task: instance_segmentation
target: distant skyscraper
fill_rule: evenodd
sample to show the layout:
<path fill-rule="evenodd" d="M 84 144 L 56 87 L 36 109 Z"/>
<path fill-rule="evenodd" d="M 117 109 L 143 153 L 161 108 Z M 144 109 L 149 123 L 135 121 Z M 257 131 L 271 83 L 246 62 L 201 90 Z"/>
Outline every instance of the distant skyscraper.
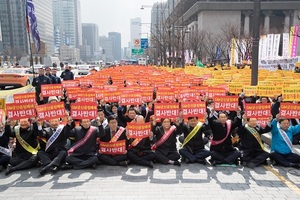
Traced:
<path fill-rule="evenodd" d="M 25 10 L 25 5 L 23 0 L 0 0 L 0 23 L 2 34 L 3 49 L 5 55 L 21 57 L 23 55 L 28 53 L 28 39 L 26 29 L 26 25 L 25 21 L 26 17 Z"/>
<path fill-rule="evenodd" d="M 134 46 L 134 40 L 137 39 L 141 38 L 141 18 L 133 18 L 135 19 L 130 19 L 130 30 L 131 38 L 130 42 L 131 44 L 130 48 L 133 48 Z"/>
<path fill-rule="evenodd" d="M 109 31 L 108 36 L 111 40 L 112 46 L 113 60 L 119 60 L 117 61 L 121 60 L 121 34 L 117 32 L 110 32 Z"/>
<path fill-rule="evenodd" d="M 97 57 L 95 56 L 99 55 L 99 40 L 98 25 L 90 23 L 82 23 L 82 44 L 90 46 L 90 55 L 93 57 Z"/>
<path fill-rule="evenodd" d="M 53 0 L 53 15 L 54 21 L 53 19 L 54 28 L 56 31 L 56 33 L 58 29 L 59 35 L 60 45 L 65 45 L 69 46 L 78 47 L 82 44 L 82 33 L 81 22 L 80 1 L 78 0 Z M 57 37 L 55 40 L 58 41 Z"/>
<path fill-rule="evenodd" d="M 106 55 L 105 56 L 104 58 L 101 58 L 105 61 L 114 61 L 113 58 L 112 42 L 111 39 L 105 36 L 100 36 L 99 39 L 99 44 L 102 49 L 102 55 Z"/>

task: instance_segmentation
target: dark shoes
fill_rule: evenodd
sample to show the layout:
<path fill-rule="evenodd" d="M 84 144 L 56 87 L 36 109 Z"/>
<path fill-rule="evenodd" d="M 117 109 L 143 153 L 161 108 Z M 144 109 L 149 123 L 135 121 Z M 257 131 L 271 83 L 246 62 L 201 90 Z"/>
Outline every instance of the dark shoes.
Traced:
<path fill-rule="evenodd" d="M 4 169 L 4 168 L 1 164 L 0 166 L 0 171 L 1 173 Z"/>
<path fill-rule="evenodd" d="M 128 165 L 128 161 L 122 161 L 118 163 L 120 167 L 121 166 L 127 167 Z"/>
<path fill-rule="evenodd" d="M 256 166 L 256 164 L 251 162 L 247 162 L 246 165 L 248 168 L 254 169 Z"/>
<path fill-rule="evenodd" d="M 181 166 L 181 163 L 178 161 L 174 161 L 174 165 L 179 166 Z"/>
<path fill-rule="evenodd" d="M 8 175 L 13 172 L 13 167 L 10 165 L 8 165 L 6 169 L 5 175 Z"/>
<path fill-rule="evenodd" d="M 68 164 L 63 164 L 60 168 L 64 170 L 73 169 L 73 166 Z"/>

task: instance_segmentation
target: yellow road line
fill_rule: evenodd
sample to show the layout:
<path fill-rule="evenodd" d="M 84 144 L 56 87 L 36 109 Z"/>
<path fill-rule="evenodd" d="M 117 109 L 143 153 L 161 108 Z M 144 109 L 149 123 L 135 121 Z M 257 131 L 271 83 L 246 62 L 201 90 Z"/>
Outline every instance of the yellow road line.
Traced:
<path fill-rule="evenodd" d="M 297 193 L 299 197 L 300 195 L 300 190 L 295 184 L 288 180 L 272 167 L 270 166 L 264 166 L 265 168 L 266 169 L 273 173 L 275 176 L 289 188 L 293 191 Z"/>

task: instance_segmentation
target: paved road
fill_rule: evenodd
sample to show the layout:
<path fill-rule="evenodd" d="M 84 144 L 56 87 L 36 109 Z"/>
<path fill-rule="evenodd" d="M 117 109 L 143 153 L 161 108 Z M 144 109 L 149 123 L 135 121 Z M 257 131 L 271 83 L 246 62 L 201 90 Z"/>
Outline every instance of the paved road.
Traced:
<path fill-rule="evenodd" d="M 276 168 L 276 172 L 278 172 L 282 175 L 276 176 L 262 166 L 254 170 L 240 166 L 236 168 L 228 167 L 217 167 L 205 166 L 197 164 L 184 164 L 180 167 L 174 166 L 166 166 L 157 164 L 153 169 L 149 169 L 139 166 L 120 167 L 100 166 L 96 169 L 61 171 L 54 175 L 48 174 L 43 177 L 38 176 L 38 169 L 24 171 L 14 173 L 6 177 L 3 172 L 0 175 L 0 199 L 17 199 L 22 200 L 29 199 L 46 200 L 53 199 L 57 200 L 64 199 L 147 199 L 165 199 L 163 200 L 176 199 L 186 200 L 199 199 L 203 200 L 210 199 L 260 199 L 262 200 L 279 199 L 300 200 L 300 194 L 299 190 L 300 182 L 299 176 L 291 174 L 287 171 L 299 173 L 300 171 L 296 171 L 290 168 Z M 284 182 L 289 183 L 290 188 Z"/>

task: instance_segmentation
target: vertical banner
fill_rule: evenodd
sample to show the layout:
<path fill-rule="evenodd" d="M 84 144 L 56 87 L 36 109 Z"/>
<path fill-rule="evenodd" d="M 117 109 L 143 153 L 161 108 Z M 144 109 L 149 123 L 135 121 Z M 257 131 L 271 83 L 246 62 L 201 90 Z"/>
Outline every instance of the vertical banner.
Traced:
<path fill-rule="evenodd" d="M 274 34 L 268 34 L 267 37 L 267 60 L 268 60 L 272 59 L 273 51 L 273 44 Z"/>
<path fill-rule="evenodd" d="M 293 40 L 294 36 L 293 38 L 294 29 L 295 31 L 295 26 L 293 26 L 290 28 L 290 32 L 289 45 L 289 57 L 293 56 L 292 55 Z"/>
<path fill-rule="evenodd" d="M 263 47 L 263 36 L 261 36 L 259 42 L 259 61 L 263 60 L 262 59 Z"/>
<path fill-rule="evenodd" d="M 279 52 L 280 38 L 281 35 L 279 34 L 275 34 L 274 36 L 273 51 L 273 57 L 272 55 L 273 59 L 277 59 Z"/>
<path fill-rule="evenodd" d="M 290 41 L 289 33 L 283 33 L 283 42 L 282 46 L 283 44 L 282 51 L 282 57 L 285 59 L 289 57 L 289 39 Z"/>
<path fill-rule="evenodd" d="M 232 38 L 231 47 L 231 51 L 230 62 L 230 66 L 234 65 L 235 63 L 235 45 L 236 47 L 235 42 L 235 38 Z"/>
<path fill-rule="evenodd" d="M 291 56 L 293 58 L 297 56 L 298 39 L 298 33 L 300 26 L 298 25 L 297 24 L 294 28 L 294 32 L 292 32 L 293 34 L 293 39 L 292 43 Z"/>
<path fill-rule="evenodd" d="M 262 37 L 263 44 L 262 47 L 262 58 L 263 60 L 267 59 L 267 36 L 265 35 L 263 36 Z"/>

